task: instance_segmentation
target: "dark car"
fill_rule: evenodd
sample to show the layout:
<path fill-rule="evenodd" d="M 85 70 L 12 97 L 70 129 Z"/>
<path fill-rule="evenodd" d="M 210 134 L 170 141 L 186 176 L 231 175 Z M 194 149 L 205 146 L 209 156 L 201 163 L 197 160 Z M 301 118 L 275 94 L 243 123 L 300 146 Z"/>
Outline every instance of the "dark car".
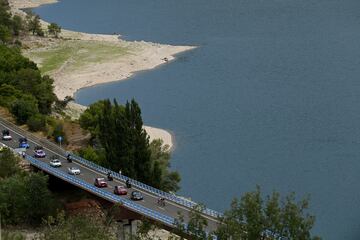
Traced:
<path fill-rule="evenodd" d="M 24 148 L 28 149 L 30 146 L 28 143 L 26 138 L 19 138 L 19 148 Z"/>
<path fill-rule="evenodd" d="M 121 195 L 126 195 L 127 193 L 127 189 L 123 186 L 115 186 L 114 190 L 114 194 Z"/>
<path fill-rule="evenodd" d="M 2 131 L 2 140 L 7 141 L 8 141 L 12 140 L 12 136 L 10 135 L 10 131 L 6 129 Z"/>
<path fill-rule="evenodd" d="M 107 187 L 107 181 L 106 183 L 105 178 L 96 178 L 94 184 L 96 186 L 101 188 L 103 187 Z"/>
<path fill-rule="evenodd" d="M 137 191 L 133 191 L 131 194 L 131 200 L 137 201 L 142 200 L 143 200 L 143 194 L 142 196 L 141 192 Z"/>

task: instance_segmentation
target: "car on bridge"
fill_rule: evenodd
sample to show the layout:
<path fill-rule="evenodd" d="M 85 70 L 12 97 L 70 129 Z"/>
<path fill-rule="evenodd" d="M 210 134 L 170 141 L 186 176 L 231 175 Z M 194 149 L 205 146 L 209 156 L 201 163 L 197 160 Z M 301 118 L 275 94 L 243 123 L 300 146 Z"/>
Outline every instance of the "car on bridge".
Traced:
<path fill-rule="evenodd" d="M 7 141 L 8 141 L 12 140 L 12 136 L 10 135 L 10 131 L 6 129 L 2 131 L 2 140 Z"/>
<path fill-rule="evenodd" d="M 55 167 L 61 167 L 62 165 L 61 161 L 55 157 L 52 157 L 51 161 L 50 159 L 50 166 Z"/>
<path fill-rule="evenodd" d="M 114 194 L 121 195 L 126 195 L 127 193 L 127 189 L 123 186 L 115 186 L 114 190 Z"/>
<path fill-rule="evenodd" d="M 26 149 L 30 148 L 30 147 L 29 143 L 28 143 L 26 138 L 19 138 L 19 148 L 26 148 Z"/>
<path fill-rule="evenodd" d="M 68 169 L 68 173 L 72 175 L 79 175 L 81 172 L 79 168 L 75 167 L 69 167 Z"/>
<path fill-rule="evenodd" d="M 96 178 L 94 184 L 95 186 L 100 188 L 105 187 L 107 187 L 107 181 L 106 183 L 105 178 Z"/>
<path fill-rule="evenodd" d="M 37 158 L 45 158 L 46 156 L 46 154 L 44 150 L 43 151 L 43 147 L 39 146 L 36 146 L 34 149 L 34 154 L 35 152 L 34 156 Z"/>
<path fill-rule="evenodd" d="M 142 196 L 141 192 L 137 191 L 133 191 L 131 194 L 131 200 L 137 201 L 142 200 L 143 200 L 143 194 Z"/>

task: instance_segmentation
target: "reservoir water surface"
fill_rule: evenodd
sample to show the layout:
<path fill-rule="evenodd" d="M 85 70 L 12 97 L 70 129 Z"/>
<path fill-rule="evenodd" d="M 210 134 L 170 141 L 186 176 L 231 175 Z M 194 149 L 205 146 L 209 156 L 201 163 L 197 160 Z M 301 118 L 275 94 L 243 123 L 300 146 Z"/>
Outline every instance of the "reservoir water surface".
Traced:
<path fill-rule="evenodd" d="M 34 10 L 45 20 L 58 23 L 64 28 L 94 33 L 119 33 L 127 40 L 142 40 L 170 44 L 199 46 L 196 50 L 180 54 L 176 61 L 151 71 L 138 73 L 130 80 L 102 85 L 81 90 L 75 96 L 79 103 L 88 105 L 99 99 L 116 97 L 121 103 L 134 97 L 141 105 L 145 124 L 171 130 L 176 137 L 176 147 L 172 159 L 172 167 L 180 172 L 182 177 L 180 193 L 217 210 L 227 210 L 233 197 L 238 197 L 260 185 L 265 194 L 275 190 L 285 194 L 294 191 L 299 196 L 311 195 L 311 210 L 318 218 L 313 232 L 331 240 L 347 239 L 354 240 L 360 239 L 360 7 L 359 0 L 220 0 L 62 0 L 57 4 L 43 6 Z"/>

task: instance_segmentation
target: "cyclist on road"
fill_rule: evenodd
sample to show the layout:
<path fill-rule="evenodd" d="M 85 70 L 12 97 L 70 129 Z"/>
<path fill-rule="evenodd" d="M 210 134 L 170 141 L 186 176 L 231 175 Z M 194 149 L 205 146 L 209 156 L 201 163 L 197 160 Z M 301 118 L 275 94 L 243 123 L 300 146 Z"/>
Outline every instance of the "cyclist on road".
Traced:
<path fill-rule="evenodd" d="M 157 202 L 159 206 L 160 206 L 164 207 L 165 205 L 165 198 L 161 197 L 159 197 Z"/>

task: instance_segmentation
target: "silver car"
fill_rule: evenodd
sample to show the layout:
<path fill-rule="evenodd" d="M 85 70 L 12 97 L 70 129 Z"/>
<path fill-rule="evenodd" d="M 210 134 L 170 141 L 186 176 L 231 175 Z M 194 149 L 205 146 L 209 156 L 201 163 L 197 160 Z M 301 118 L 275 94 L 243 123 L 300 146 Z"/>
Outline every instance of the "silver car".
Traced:
<path fill-rule="evenodd" d="M 72 175 L 79 175 L 80 173 L 80 169 L 76 167 L 69 167 L 68 169 L 68 173 Z"/>
<path fill-rule="evenodd" d="M 52 159 L 50 162 L 50 166 L 55 167 L 61 167 L 62 165 L 60 160 L 56 159 Z"/>

